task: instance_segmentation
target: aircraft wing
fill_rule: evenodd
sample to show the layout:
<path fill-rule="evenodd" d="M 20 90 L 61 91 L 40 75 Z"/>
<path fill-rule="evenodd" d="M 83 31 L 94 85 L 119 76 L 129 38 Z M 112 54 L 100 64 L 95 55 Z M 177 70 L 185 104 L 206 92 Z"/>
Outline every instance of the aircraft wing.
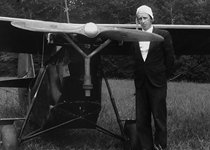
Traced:
<path fill-rule="evenodd" d="M 37 54 L 38 52 L 42 50 L 43 44 L 43 37 L 46 33 L 50 32 L 55 33 L 74 33 L 83 35 L 89 38 L 99 35 L 112 39 L 120 41 L 134 41 L 147 39 L 151 39 L 151 41 L 158 40 L 163 40 L 160 36 L 153 34 L 153 35 L 134 30 L 137 26 L 134 24 L 97 24 L 96 28 L 93 24 L 76 24 L 60 23 L 45 21 L 34 20 L 17 18 L 4 17 L 0 17 L 0 51 Z M 168 30 L 171 33 L 175 49 L 175 53 L 178 55 L 187 54 L 210 54 L 210 50 L 208 50 L 210 46 L 210 25 L 160 25 L 156 24 L 155 27 Z M 119 48 L 117 44 L 111 44 L 108 48 L 113 50 L 118 49 L 116 53 L 123 51 L 128 51 L 126 44 L 122 47 Z M 91 30 L 86 30 L 86 27 L 91 25 Z M 97 30 L 94 29 L 97 28 Z"/>
<path fill-rule="evenodd" d="M 157 28 L 164 29 L 169 31 L 172 37 L 173 43 L 175 50 L 176 55 L 205 55 L 210 54 L 210 25 L 171 25 L 155 24 L 154 26 Z M 103 24 L 103 26 L 114 26 L 123 28 L 136 29 L 138 25 L 134 24 Z"/>
<path fill-rule="evenodd" d="M 172 37 L 173 42 L 175 50 L 175 53 L 178 55 L 205 55 L 210 54 L 210 25 L 156 25 L 157 28 L 160 28 L 165 29 L 169 31 Z"/>
<path fill-rule="evenodd" d="M 63 23 L 47 21 L 36 20 L 16 18 L 4 17 L 0 17 L 0 51 L 12 52 L 23 53 L 29 53 L 36 54 L 37 52 L 42 50 L 43 45 L 46 41 L 46 33 L 53 33 L 78 34 L 84 36 L 88 38 L 94 38 L 99 35 L 112 40 L 123 41 L 138 41 L 142 40 L 151 41 L 160 41 L 164 38 L 156 34 L 153 34 L 140 31 L 135 31 L 131 29 L 128 29 L 110 26 L 105 26 L 97 25 L 93 23 L 81 24 L 67 23 Z"/>
<path fill-rule="evenodd" d="M 19 29 L 12 26 L 11 23 L 13 21 L 21 21 L 26 19 L 13 18 L 5 17 L 0 17 L 0 51 L 10 52 L 23 53 L 32 53 L 37 54 L 37 50 L 41 50 L 42 46 L 43 37 L 43 33 L 39 32 L 32 32 L 25 30 Z"/>
<path fill-rule="evenodd" d="M 12 79 L 0 79 L 0 87 L 6 87 L 21 88 L 28 88 L 31 82 L 32 81 L 36 78 L 14 78 Z"/>

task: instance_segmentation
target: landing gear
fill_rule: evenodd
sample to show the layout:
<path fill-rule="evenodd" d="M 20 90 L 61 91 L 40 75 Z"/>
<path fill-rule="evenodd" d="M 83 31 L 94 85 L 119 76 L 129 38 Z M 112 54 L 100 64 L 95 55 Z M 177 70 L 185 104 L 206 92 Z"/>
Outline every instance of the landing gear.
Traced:
<path fill-rule="evenodd" d="M 16 130 L 13 124 L 8 124 L 10 125 L 2 125 L 0 128 L 0 130 L 2 142 L 1 144 L 2 150 L 16 150 L 18 149 L 18 145 L 17 134 Z"/>

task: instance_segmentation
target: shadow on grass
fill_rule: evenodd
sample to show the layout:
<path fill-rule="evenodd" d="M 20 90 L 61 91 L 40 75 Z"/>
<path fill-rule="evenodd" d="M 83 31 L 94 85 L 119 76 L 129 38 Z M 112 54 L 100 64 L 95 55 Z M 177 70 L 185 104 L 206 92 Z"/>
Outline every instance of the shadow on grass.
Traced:
<path fill-rule="evenodd" d="M 69 149 L 81 149 L 81 150 L 85 149 L 90 150 L 88 149 L 101 150 L 107 150 L 111 149 L 116 150 L 121 150 L 122 148 L 122 143 L 118 140 L 109 136 L 105 135 L 104 134 L 99 132 L 94 129 L 59 129 L 47 134 L 41 137 L 42 142 L 51 143 L 57 147 L 62 150 Z"/>

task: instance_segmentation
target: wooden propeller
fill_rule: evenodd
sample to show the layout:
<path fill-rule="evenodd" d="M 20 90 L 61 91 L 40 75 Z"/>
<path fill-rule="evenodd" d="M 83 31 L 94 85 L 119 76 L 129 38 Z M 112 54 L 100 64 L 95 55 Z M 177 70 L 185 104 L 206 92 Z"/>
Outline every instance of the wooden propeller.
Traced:
<path fill-rule="evenodd" d="M 25 21 L 15 21 L 11 22 L 12 25 L 18 28 L 31 31 L 40 32 L 61 33 L 65 33 L 80 34 L 86 36 L 90 38 L 93 38 L 99 35 L 108 38 L 112 40 L 125 41 L 162 41 L 163 37 L 159 35 L 152 33 L 144 32 L 139 30 L 129 29 L 111 26 L 105 26 L 98 24 L 92 23 L 92 22 L 85 24 L 62 23 L 61 23 L 45 21 L 31 20 L 27 20 Z"/>

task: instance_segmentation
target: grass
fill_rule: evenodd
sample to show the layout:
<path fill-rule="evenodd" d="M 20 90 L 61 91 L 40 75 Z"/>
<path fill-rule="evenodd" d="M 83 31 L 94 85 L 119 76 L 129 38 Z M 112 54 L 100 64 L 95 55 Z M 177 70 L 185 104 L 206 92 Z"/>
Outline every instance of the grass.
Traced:
<path fill-rule="evenodd" d="M 187 83 L 183 82 L 176 83 L 170 82 L 168 85 L 168 96 L 167 100 L 168 114 L 168 146 L 170 150 L 210 150 L 210 84 Z M 105 135 L 94 130 L 87 130 L 84 129 L 80 130 L 70 130 L 67 132 L 60 132 L 51 134 L 52 139 L 49 136 L 38 138 L 21 145 L 21 149 L 26 150 L 70 150 L 118 150 L 122 149 L 122 145 L 120 141 L 111 137 Z M 127 80 L 109 80 L 116 103 L 122 120 L 135 118 L 135 98 L 134 93 L 135 93 L 133 81 Z M 16 117 L 20 115 L 20 110 L 17 99 L 17 89 L 1 88 L 0 91 L 0 116 L 5 117 L 9 116 Z M 106 88 L 103 83 L 102 92 L 102 108 L 98 122 L 98 124 L 114 132 L 119 133 L 119 129 L 117 124 L 112 106 L 109 100 L 109 96 Z"/>
<path fill-rule="evenodd" d="M 189 150 L 193 149 L 198 150 L 210 150 L 210 109 L 210 84 L 182 83 L 170 83 L 168 90 L 168 120 L 169 146 L 172 149 L 184 149 Z"/>

